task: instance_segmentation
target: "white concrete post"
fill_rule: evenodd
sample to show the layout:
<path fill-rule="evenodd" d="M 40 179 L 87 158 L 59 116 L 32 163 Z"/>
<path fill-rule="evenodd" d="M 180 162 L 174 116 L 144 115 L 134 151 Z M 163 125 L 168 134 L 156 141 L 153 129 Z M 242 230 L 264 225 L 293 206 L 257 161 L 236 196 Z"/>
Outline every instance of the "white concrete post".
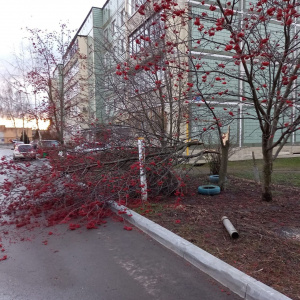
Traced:
<path fill-rule="evenodd" d="M 138 141 L 139 160 L 140 174 L 141 192 L 141 197 L 142 201 L 147 201 L 147 187 L 146 174 L 144 165 L 145 161 L 145 145 L 144 138 L 139 138 Z"/>

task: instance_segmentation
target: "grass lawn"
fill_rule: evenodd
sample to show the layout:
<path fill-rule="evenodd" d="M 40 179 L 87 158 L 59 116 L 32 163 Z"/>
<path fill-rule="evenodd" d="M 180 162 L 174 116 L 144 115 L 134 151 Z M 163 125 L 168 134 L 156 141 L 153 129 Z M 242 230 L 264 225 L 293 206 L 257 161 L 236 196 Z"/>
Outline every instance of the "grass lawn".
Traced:
<path fill-rule="evenodd" d="M 300 157 L 296 157 L 292 158 L 279 158 L 274 161 L 273 170 L 273 174 L 272 179 L 274 184 L 285 185 L 289 185 L 296 186 L 300 187 Z M 244 161 L 230 161 L 228 165 L 228 174 L 241 178 L 249 179 L 253 180 L 255 179 L 254 174 L 253 160 Z M 263 162 L 262 160 L 255 160 L 260 174 L 260 178 L 262 178 L 261 174 L 262 170 Z"/>

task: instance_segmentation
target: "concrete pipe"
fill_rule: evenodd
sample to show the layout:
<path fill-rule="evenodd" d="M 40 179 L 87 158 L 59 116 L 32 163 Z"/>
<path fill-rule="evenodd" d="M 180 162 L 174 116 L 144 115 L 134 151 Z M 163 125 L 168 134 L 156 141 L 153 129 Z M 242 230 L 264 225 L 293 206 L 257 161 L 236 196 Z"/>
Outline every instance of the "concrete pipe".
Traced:
<path fill-rule="evenodd" d="M 240 236 L 239 235 L 237 231 L 230 221 L 226 216 L 223 216 L 221 220 L 222 220 L 223 224 L 231 237 L 231 238 L 236 239 Z"/>

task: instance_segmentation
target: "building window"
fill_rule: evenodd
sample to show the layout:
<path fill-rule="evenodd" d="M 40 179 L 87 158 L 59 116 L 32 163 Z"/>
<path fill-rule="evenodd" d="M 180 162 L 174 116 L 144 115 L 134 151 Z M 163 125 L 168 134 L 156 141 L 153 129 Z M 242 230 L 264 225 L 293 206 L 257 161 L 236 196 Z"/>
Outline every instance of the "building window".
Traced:
<path fill-rule="evenodd" d="M 105 29 L 104 32 L 104 37 L 107 41 L 108 39 L 108 29 Z"/>
<path fill-rule="evenodd" d="M 88 52 L 90 55 L 93 51 L 93 46 L 91 43 L 88 47 L 89 51 L 88 49 Z"/>
<path fill-rule="evenodd" d="M 120 15 L 121 26 L 124 25 L 125 21 L 125 9 L 122 9 Z"/>
<path fill-rule="evenodd" d="M 120 54 L 123 54 L 125 51 L 125 39 L 124 38 L 119 40 L 120 42 L 119 41 L 119 46 Z"/>
<path fill-rule="evenodd" d="M 116 32 L 116 20 L 113 20 L 111 24 L 111 32 L 113 36 Z"/>
<path fill-rule="evenodd" d="M 71 44 L 71 48 L 67 51 L 67 55 L 66 53 L 64 57 L 65 59 L 65 64 L 77 53 L 79 49 L 78 40 L 77 38 L 72 46 Z"/>
<path fill-rule="evenodd" d="M 161 35 L 165 33 L 165 27 L 163 22 L 160 18 L 160 14 L 155 14 L 152 16 L 132 33 L 129 37 L 130 52 L 131 54 L 140 52 L 142 50 L 149 46 L 149 40 L 147 40 L 144 38 L 149 37 L 152 42 L 156 41 L 160 39 Z"/>
<path fill-rule="evenodd" d="M 79 95 L 80 91 L 80 86 L 78 81 L 74 83 L 72 83 L 74 84 L 70 86 L 65 89 L 65 94 L 64 96 L 66 100 L 70 100 L 73 99 Z"/>
<path fill-rule="evenodd" d="M 113 58 L 117 56 L 118 56 L 118 47 L 116 46 L 113 47 L 112 58 Z"/>
<path fill-rule="evenodd" d="M 132 15 L 136 12 L 140 5 L 144 4 L 147 1 L 145 0 L 131 0 L 131 15 Z"/>

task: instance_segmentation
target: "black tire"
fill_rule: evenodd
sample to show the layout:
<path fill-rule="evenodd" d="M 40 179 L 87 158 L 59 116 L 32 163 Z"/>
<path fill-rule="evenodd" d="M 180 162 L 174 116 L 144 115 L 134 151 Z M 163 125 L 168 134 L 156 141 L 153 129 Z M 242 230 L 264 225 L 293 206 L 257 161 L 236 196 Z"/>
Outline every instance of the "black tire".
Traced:
<path fill-rule="evenodd" d="M 198 189 L 198 193 L 204 195 L 216 195 L 220 193 L 220 187 L 215 185 L 205 185 L 203 186 L 199 186 Z"/>

